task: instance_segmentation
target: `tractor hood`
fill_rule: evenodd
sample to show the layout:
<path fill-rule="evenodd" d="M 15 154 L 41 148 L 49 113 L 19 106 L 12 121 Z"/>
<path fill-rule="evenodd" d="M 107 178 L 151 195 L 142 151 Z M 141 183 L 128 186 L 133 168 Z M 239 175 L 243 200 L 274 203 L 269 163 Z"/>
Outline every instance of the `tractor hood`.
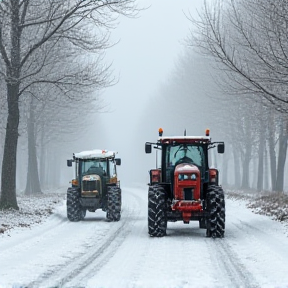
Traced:
<path fill-rule="evenodd" d="M 200 172 L 198 167 L 195 165 L 188 163 L 181 163 L 183 164 L 178 164 L 175 169 L 175 174 L 187 174 L 187 173 L 189 174 L 194 173 L 198 174 Z"/>

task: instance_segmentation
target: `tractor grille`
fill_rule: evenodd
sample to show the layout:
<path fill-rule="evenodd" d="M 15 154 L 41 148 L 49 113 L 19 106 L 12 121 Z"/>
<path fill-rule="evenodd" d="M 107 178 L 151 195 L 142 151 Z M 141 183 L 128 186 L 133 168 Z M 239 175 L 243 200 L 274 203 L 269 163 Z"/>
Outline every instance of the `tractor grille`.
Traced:
<path fill-rule="evenodd" d="M 184 195 L 184 200 L 194 200 L 194 188 L 185 188 L 183 189 Z"/>
<path fill-rule="evenodd" d="M 88 180 L 84 180 L 82 183 L 82 190 L 85 191 L 96 191 L 94 190 L 100 191 L 100 181 L 98 180 L 94 180 L 90 181 Z"/>

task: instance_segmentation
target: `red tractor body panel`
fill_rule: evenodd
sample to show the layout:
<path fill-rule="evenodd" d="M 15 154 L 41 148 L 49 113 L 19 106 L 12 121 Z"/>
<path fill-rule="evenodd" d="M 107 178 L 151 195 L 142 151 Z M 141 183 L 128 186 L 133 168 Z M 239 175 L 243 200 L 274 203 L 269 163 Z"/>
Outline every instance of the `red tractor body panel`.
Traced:
<path fill-rule="evenodd" d="M 210 168 L 209 171 L 209 181 L 212 183 L 214 183 L 218 185 L 218 173 L 219 175 L 218 169 L 214 168 Z"/>
<path fill-rule="evenodd" d="M 176 166 L 174 174 L 174 191 L 175 199 L 178 200 L 196 200 L 200 199 L 200 180 L 201 182 L 200 172 L 197 166 L 190 164 L 180 164 Z M 185 193 L 186 194 L 184 189 L 188 189 L 189 188 L 190 189 L 191 195 L 187 195 L 187 197 L 185 197 Z M 189 198 L 191 199 L 186 199 Z"/>
<path fill-rule="evenodd" d="M 188 224 L 190 221 L 193 214 L 197 213 L 198 216 L 199 214 L 199 212 L 203 212 L 203 209 L 202 204 L 200 200 L 196 201 L 183 201 L 179 200 L 174 203 L 171 208 L 172 208 L 172 211 L 180 211 L 182 214 L 182 218 L 184 223 Z"/>
<path fill-rule="evenodd" d="M 175 200 L 172 207 L 172 212 L 177 210 L 182 212 L 183 221 L 186 223 L 189 223 L 191 216 L 193 212 L 199 212 L 203 210 L 202 204 L 200 200 L 200 187 L 201 177 L 200 172 L 197 166 L 190 164 L 183 163 L 185 164 L 180 164 L 176 166 L 174 174 L 174 192 Z"/>
<path fill-rule="evenodd" d="M 161 169 L 151 169 L 150 171 L 150 175 L 151 183 L 157 183 L 161 182 Z"/>

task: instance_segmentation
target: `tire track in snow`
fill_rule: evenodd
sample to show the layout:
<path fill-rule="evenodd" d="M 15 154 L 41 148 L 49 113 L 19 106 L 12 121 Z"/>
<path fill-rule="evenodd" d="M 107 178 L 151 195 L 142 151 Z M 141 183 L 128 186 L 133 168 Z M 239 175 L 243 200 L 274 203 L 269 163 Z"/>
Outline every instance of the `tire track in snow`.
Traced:
<path fill-rule="evenodd" d="M 120 249 L 118 249 L 117 254 L 113 255 L 113 260 L 103 267 L 103 269 L 97 271 L 98 273 L 87 282 L 88 287 L 95 287 L 95 283 L 97 283 L 97 287 L 108 287 L 112 288 L 117 287 L 134 287 L 134 283 L 138 283 L 138 279 L 142 271 L 143 265 L 143 259 L 146 255 L 149 248 L 150 243 L 146 241 L 148 236 L 147 213 L 147 205 L 148 199 L 147 192 L 143 194 L 143 189 L 139 194 L 139 189 L 134 189 L 128 188 L 126 191 L 129 198 L 137 201 L 131 203 L 129 199 L 129 206 L 133 205 L 135 211 L 133 217 L 129 219 L 130 229 L 129 235 L 122 244 Z M 113 278 L 106 279 L 106 275 L 111 275 Z"/>
<path fill-rule="evenodd" d="M 87 248 L 85 252 L 69 258 L 64 264 L 57 266 L 41 275 L 34 281 L 25 286 L 26 288 L 41 287 L 64 287 L 81 287 L 72 283 L 78 283 L 83 279 L 87 280 L 86 276 L 91 275 L 95 276 L 95 275 L 112 257 L 117 251 L 130 232 L 130 229 L 133 224 L 133 214 L 135 214 L 135 205 L 133 209 L 124 207 L 122 210 L 121 220 L 118 222 L 111 222 L 112 225 L 117 227 L 108 237 L 103 236 L 99 243 L 95 242 L 93 246 Z"/>
<path fill-rule="evenodd" d="M 210 238 L 205 240 L 209 248 L 212 261 L 216 264 L 215 268 L 220 276 L 221 277 L 215 277 L 220 282 L 217 286 L 221 286 L 221 279 L 227 279 L 232 284 L 228 287 L 246 287 L 255 288 L 260 286 L 256 281 L 253 276 L 245 267 L 241 262 L 241 261 L 225 239 L 210 239 Z"/>
<path fill-rule="evenodd" d="M 35 233 L 31 235 L 30 233 L 28 237 L 21 239 L 21 242 L 17 242 L 13 243 L 13 238 L 9 243 L 8 241 L 5 247 L 3 244 L 1 254 L 7 253 L 11 253 L 16 249 L 20 251 L 25 250 L 29 247 L 36 245 L 48 234 L 52 232 L 56 234 L 55 227 L 57 227 L 57 229 L 61 229 L 62 226 L 67 223 L 67 219 L 63 217 L 62 216 L 59 212 L 54 212 L 52 216 L 50 216 L 50 219 L 52 219 L 51 223 L 47 226 L 38 226 L 41 232 L 40 234 L 37 226 L 35 230 L 31 231 Z M 46 227 L 43 231 L 42 227 Z"/>
<path fill-rule="evenodd" d="M 117 236 L 117 240 L 101 255 L 82 271 L 72 279 L 69 280 L 69 287 L 78 287 L 80 283 L 85 283 L 89 278 L 97 276 L 97 273 L 101 271 L 101 270 L 113 257 L 119 250 L 119 248 L 123 243 L 123 242 L 127 240 L 127 236 L 134 232 L 134 226 L 136 221 L 139 221 L 139 218 L 140 204 L 143 200 L 136 194 L 136 195 L 132 193 L 130 188 L 125 191 L 130 191 L 129 196 L 133 197 L 132 205 L 129 201 L 129 209 L 128 207 L 129 213 L 125 217 L 125 222 L 123 225 L 123 233 Z M 120 271 L 125 272 L 126 270 L 124 263 L 122 263 L 123 265 L 117 268 L 118 272 Z M 129 251 L 132 254 L 133 247 L 130 246 Z M 131 209 L 131 205 L 133 207 L 133 209 Z"/>
<path fill-rule="evenodd" d="M 273 228 L 277 229 L 273 224 L 271 228 L 267 225 L 258 227 L 259 224 L 256 220 L 251 223 L 247 223 L 243 220 L 237 219 L 238 222 L 232 224 L 236 229 L 231 238 L 231 243 L 234 242 L 235 248 L 237 244 L 237 253 L 246 260 L 245 266 L 252 273 L 256 275 L 258 280 L 263 286 L 272 281 L 274 282 L 275 287 L 287 287 L 288 280 L 287 271 L 288 273 L 287 262 L 288 252 L 286 240 L 288 238 L 279 238 L 273 235 Z M 238 239 L 233 235 L 238 235 L 242 239 L 240 243 L 237 243 Z M 271 263 L 277 263 L 277 265 L 271 265 Z M 248 247 L 253 247 L 253 251 L 252 249 Z M 264 229 L 267 229 L 267 233 Z"/>
<path fill-rule="evenodd" d="M 276 238 L 273 234 L 269 233 L 268 233 L 239 219 L 240 224 L 234 223 L 233 224 L 234 226 L 240 230 L 243 231 L 248 235 L 252 235 L 257 236 L 257 240 L 262 243 L 276 254 L 277 254 L 281 257 L 283 257 L 283 255 L 287 257 L 288 255 L 288 250 L 287 245 L 286 247 L 284 242 L 281 246 L 280 239 Z M 242 228 L 245 227 L 245 229 Z M 274 244 L 277 243 L 277 245 Z"/>

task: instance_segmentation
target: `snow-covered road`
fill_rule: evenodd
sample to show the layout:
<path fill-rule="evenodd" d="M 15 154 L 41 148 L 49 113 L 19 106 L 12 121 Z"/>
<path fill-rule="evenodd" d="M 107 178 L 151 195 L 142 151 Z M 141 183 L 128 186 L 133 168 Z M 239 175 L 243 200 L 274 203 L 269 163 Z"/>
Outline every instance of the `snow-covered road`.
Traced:
<path fill-rule="evenodd" d="M 136 186 L 131 188 L 122 188 L 123 206 L 122 217 L 119 222 L 107 223 L 104 212 L 88 213 L 84 221 L 75 223 L 67 221 L 65 201 L 48 220 L 30 229 L 17 229 L 11 232 L 11 237 L 0 238 L 0 288 L 13 287 L 111 287 L 143 287 L 147 288 L 160 287 L 255 287 L 288 287 L 288 244 L 287 229 L 283 224 L 274 221 L 265 216 L 255 214 L 246 208 L 243 202 L 226 199 L 226 233 L 224 239 L 205 238 L 205 229 L 198 229 L 198 222 L 192 222 L 188 225 L 178 222 L 168 224 L 167 236 L 162 238 L 152 238 L 147 235 L 147 187 Z"/>

